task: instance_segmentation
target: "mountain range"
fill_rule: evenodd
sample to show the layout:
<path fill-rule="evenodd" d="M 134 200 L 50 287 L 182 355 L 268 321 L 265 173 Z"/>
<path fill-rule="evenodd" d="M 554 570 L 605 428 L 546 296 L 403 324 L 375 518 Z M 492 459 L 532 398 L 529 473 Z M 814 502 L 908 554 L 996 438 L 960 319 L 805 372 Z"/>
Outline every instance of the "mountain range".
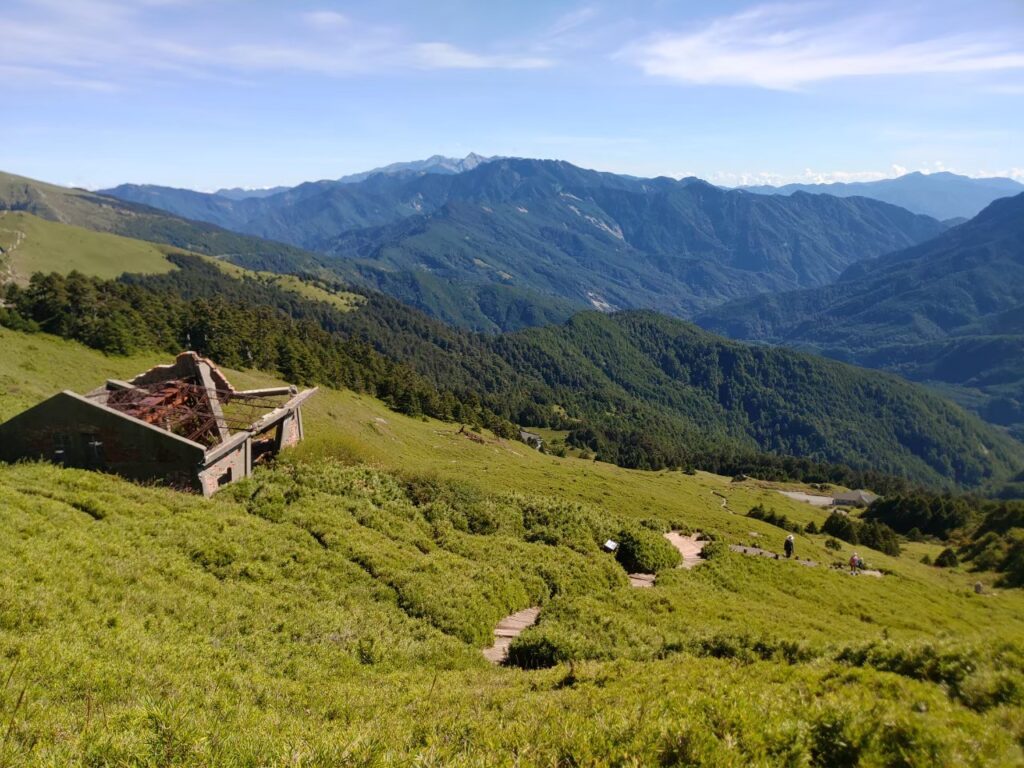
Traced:
<path fill-rule="evenodd" d="M 996 199 L 1024 193 L 1024 185 L 1012 179 L 1000 177 L 974 178 L 947 172 L 924 173 L 913 172 L 895 178 L 864 182 L 804 184 L 797 183 L 778 186 L 762 185 L 741 187 L 752 193 L 789 195 L 798 192 L 833 195 L 839 197 L 862 196 L 887 202 L 917 213 L 928 215 L 941 220 L 953 220 L 971 218 Z"/>
<path fill-rule="evenodd" d="M 1020 432 L 1023 381 L 1018 284 L 1021 197 L 998 201 L 971 222 L 949 229 L 936 220 L 868 199 L 817 195 L 765 196 L 722 190 L 695 179 L 637 179 L 587 171 L 565 163 L 498 159 L 464 172 L 375 174 L 363 182 L 308 184 L 271 198 L 240 201 L 246 206 L 283 205 L 288 212 L 262 226 L 303 229 L 312 218 L 337 227 L 338 209 L 391 219 L 389 223 L 324 237 L 329 252 L 317 252 L 181 218 L 141 204 L 80 190 L 70 190 L 11 176 L 0 177 L 0 205 L 59 221 L 176 246 L 257 268 L 386 291 L 399 299 L 459 325 L 489 330 L 562 323 L 587 304 L 603 311 L 646 306 L 684 316 L 704 306 L 699 323 L 735 338 L 794 346 L 865 366 L 881 368 L 930 384 L 991 421 Z M 429 210 L 408 216 L 394 210 L 411 199 Z M 385 217 L 379 208 L 359 206 L 371 197 L 393 207 Z M 407 339 L 394 343 L 402 349 L 420 343 Z M 580 285 L 598 286 L 580 297 Z"/>
<path fill-rule="evenodd" d="M 429 173 L 452 174 L 470 170 L 483 163 L 497 158 L 481 156 L 472 152 L 463 158 L 455 158 L 438 155 L 434 155 L 424 160 L 393 163 L 367 171 L 347 175 L 335 180 L 335 183 L 357 183 L 377 174 Z M 236 187 L 219 189 L 213 194 L 233 200 L 268 197 L 292 189 L 286 185 L 265 188 L 249 189 Z"/>
<path fill-rule="evenodd" d="M 237 200 L 185 190 L 126 185 L 105 191 L 112 196 L 316 252 L 321 256 L 300 269 L 327 269 L 348 280 L 388 292 L 442 319 L 480 330 L 509 330 L 535 314 L 556 321 L 585 306 L 604 310 L 650 308 L 683 317 L 725 301 L 762 292 L 829 284 L 850 264 L 926 240 L 946 228 L 937 220 L 866 198 L 843 199 L 819 195 L 766 196 L 719 188 L 697 179 L 642 179 L 587 170 L 559 161 L 495 159 L 459 173 L 377 173 L 358 183 L 312 182 L 268 197 Z M 300 266 L 262 261 L 248 266 L 292 272 Z M 510 315 L 505 311 L 511 303 L 520 308 Z"/>
<path fill-rule="evenodd" d="M 849 267 L 835 284 L 819 288 L 761 296 L 720 306 L 696 318 L 701 325 L 735 338 L 795 346 L 861 365 L 893 371 L 912 379 L 935 383 L 991 421 L 1010 427 L 1024 436 L 1024 193 L 994 202 L 972 220 L 951 229 L 931 241 Z"/>

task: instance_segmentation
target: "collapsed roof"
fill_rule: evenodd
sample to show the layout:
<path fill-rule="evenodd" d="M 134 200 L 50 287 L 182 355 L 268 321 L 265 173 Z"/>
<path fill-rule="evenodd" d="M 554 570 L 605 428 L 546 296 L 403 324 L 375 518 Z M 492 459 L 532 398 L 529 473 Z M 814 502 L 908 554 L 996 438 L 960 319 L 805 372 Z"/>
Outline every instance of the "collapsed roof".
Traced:
<path fill-rule="evenodd" d="M 0 425 L 0 459 L 8 461 L 37 457 L 67 466 L 111 471 L 134 479 L 159 481 L 178 487 L 189 487 L 210 495 L 219 487 L 249 475 L 256 464 L 303 439 L 301 405 L 317 389 L 298 390 L 294 385 L 242 391 L 236 390 L 212 361 L 193 352 L 182 352 L 171 365 L 157 366 L 127 381 L 112 379 L 84 396 L 66 390 Z"/>
<path fill-rule="evenodd" d="M 208 447 L 222 445 L 238 431 L 253 431 L 266 415 L 283 408 L 293 407 L 304 400 L 316 390 L 308 390 L 300 395 L 294 386 L 237 391 L 212 361 L 193 352 L 182 352 L 173 364 L 156 366 L 128 381 L 110 380 L 103 386 L 87 394 L 88 399 L 124 414 Z"/>

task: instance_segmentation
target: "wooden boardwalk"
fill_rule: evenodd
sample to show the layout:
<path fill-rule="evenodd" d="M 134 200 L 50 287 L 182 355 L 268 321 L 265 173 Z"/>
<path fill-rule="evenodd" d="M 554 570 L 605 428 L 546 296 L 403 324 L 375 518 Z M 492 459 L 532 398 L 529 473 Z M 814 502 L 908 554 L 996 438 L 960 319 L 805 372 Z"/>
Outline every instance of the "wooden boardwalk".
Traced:
<path fill-rule="evenodd" d="M 540 607 L 531 607 L 512 614 L 506 617 L 499 623 L 494 631 L 494 643 L 488 648 L 483 650 L 483 657 L 494 664 L 502 664 L 508 656 L 508 649 L 512 642 L 522 631 L 536 623 L 540 612 Z"/>

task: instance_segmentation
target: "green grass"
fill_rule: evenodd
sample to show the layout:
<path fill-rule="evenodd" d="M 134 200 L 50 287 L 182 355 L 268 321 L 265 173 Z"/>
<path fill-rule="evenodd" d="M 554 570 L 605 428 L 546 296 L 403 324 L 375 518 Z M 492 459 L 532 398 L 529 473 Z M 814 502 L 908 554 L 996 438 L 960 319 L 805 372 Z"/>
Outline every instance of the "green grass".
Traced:
<path fill-rule="evenodd" d="M 1011 765 L 1024 760 L 1024 592 L 973 595 L 974 574 L 920 565 L 923 543 L 896 559 L 865 551 L 868 561 L 893 572 L 880 580 L 726 553 L 691 571 L 664 570 L 653 589 L 630 589 L 623 570 L 597 543 L 627 526 L 657 538 L 659 526 L 701 528 L 724 540 L 781 546 L 784 531 L 742 515 L 757 502 L 804 523 L 827 513 L 782 497 L 771 484 L 673 472 L 647 473 L 574 458 L 558 459 L 486 434 L 474 441 L 449 424 L 400 416 L 371 398 L 323 389 L 305 408 L 307 441 L 276 465 L 210 499 L 34 463 L 0 468 L 0 763 L 6 765 Z M 1 330 L 0 419 L 64 387 L 85 390 L 112 376 L 125 378 L 157 362 L 152 357 L 108 358 L 74 344 Z M 489 667 L 478 652 L 501 615 L 538 603 L 542 620 L 517 640 L 519 656 L 534 663 L 573 662 L 535 671 Z M 827 562 L 823 536 L 798 536 L 798 554 Z M 244 388 L 271 380 L 262 374 L 228 372 L 233 383 Z"/>
<path fill-rule="evenodd" d="M 294 276 L 264 271 L 250 270 L 220 259 L 210 258 L 209 260 L 225 273 L 239 279 L 251 278 L 314 301 L 324 302 L 342 311 L 348 311 L 366 302 L 365 296 L 344 291 L 333 291 Z"/>
<path fill-rule="evenodd" d="M 16 282 L 25 285 L 33 272 L 57 272 L 65 275 L 74 270 L 103 278 L 113 278 L 127 272 L 147 274 L 160 274 L 176 269 L 165 257 L 176 249 L 46 220 L 28 213 L 15 211 L 0 214 L 0 246 L 7 250 L 6 271 Z M 12 251 L 8 250 L 15 242 L 18 246 Z"/>

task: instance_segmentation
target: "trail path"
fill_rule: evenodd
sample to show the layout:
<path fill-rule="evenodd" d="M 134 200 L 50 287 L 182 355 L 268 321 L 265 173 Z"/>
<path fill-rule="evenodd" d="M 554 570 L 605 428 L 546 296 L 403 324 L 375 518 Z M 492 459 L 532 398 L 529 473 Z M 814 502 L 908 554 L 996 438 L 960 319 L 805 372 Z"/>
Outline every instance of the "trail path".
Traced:
<path fill-rule="evenodd" d="M 745 555 L 763 557 L 779 560 L 783 560 L 787 559 L 783 555 L 756 547 L 752 547 L 741 545 L 730 545 L 731 550 Z M 816 567 L 819 563 L 809 560 L 794 559 L 794 561 L 802 565 L 810 567 Z"/>
<path fill-rule="evenodd" d="M 26 236 L 23 231 L 15 229 L 9 229 L 0 227 L 0 232 L 7 232 L 14 235 L 14 242 L 5 250 L 0 247 L 0 273 L 0 277 L 5 278 L 1 282 L 8 280 L 15 279 L 17 276 L 14 270 L 12 255 L 23 242 Z M 5 218 L 8 212 L 5 210 L 0 212 L 0 219 Z"/>
<path fill-rule="evenodd" d="M 631 587 L 640 588 L 649 588 L 654 586 L 656 579 L 656 574 L 633 573 L 628 575 Z"/>
<path fill-rule="evenodd" d="M 665 538 L 679 551 L 683 559 L 681 567 L 685 569 L 691 569 L 702 562 L 701 553 L 704 547 L 707 542 L 700 540 L 695 536 L 690 536 L 684 535 L 676 531 L 673 531 L 668 533 L 664 534 Z"/>
<path fill-rule="evenodd" d="M 732 513 L 728 506 L 728 500 L 726 496 L 722 493 L 717 491 L 712 491 L 712 494 L 717 497 L 721 498 L 721 508 Z"/>
<path fill-rule="evenodd" d="M 749 546 L 739 545 L 730 545 L 730 550 L 749 556 L 763 557 L 778 560 L 786 560 L 785 556 L 771 551 Z M 872 569 L 863 569 L 858 571 L 858 574 L 877 578 L 881 578 L 885 575 L 880 571 Z M 795 558 L 791 558 L 792 561 L 808 567 L 818 567 L 820 564 L 814 561 Z M 837 570 L 844 570 L 844 567 L 839 567 L 832 565 L 831 567 Z"/>
<path fill-rule="evenodd" d="M 494 631 L 495 640 L 491 647 L 483 650 L 483 657 L 494 664 L 502 664 L 508 656 L 508 649 L 512 642 L 522 631 L 536 623 L 540 611 L 540 607 L 531 607 L 512 614 L 506 617 L 499 623 Z"/>

